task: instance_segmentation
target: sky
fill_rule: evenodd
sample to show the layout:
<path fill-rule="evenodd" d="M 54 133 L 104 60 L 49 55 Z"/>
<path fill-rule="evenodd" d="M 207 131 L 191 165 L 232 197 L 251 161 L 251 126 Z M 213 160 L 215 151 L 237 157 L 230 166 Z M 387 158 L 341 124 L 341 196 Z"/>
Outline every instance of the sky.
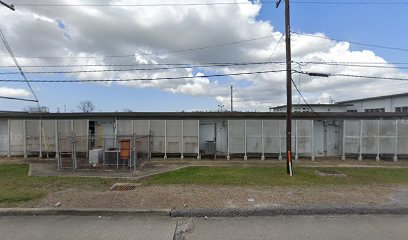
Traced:
<path fill-rule="evenodd" d="M 79 101 L 90 100 L 96 105 L 96 111 L 120 111 L 129 110 L 137 112 L 212 111 L 230 109 L 230 85 L 234 88 L 234 111 L 269 111 L 269 107 L 285 104 L 286 92 L 284 21 L 284 5 L 277 9 L 272 1 L 224 0 L 103 0 L 97 1 L 41 0 L 30 2 L 19 0 L 5 0 L 17 6 L 15 12 L 0 6 L 0 26 L 9 45 L 31 84 L 42 106 L 48 107 L 51 112 L 77 112 Z M 406 68 L 408 64 L 408 33 L 404 31 L 408 16 L 408 1 L 372 1 L 320 0 L 312 1 L 298 0 L 291 3 L 292 57 L 294 70 L 304 72 L 316 72 L 332 74 L 329 78 L 314 77 L 294 72 L 292 78 L 307 102 L 312 103 L 322 103 L 406 92 L 408 75 Z M 22 78 L 4 46 L 0 46 L 0 96 L 31 99 L 35 98 Z M 36 103 L 0 99 L 0 110 L 22 111 Z M 293 92 L 293 103 L 304 103 L 294 87 Z M 34 82 L 39 80 L 66 81 L 62 82 Z M 396 78 L 395 80 L 374 79 L 373 78 Z M 6 82 L 1 80 L 18 80 L 21 82 Z M 101 82 L 94 82 L 89 80 L 114 80 Z M 77 6 L 60 6 L 72 3 Z M 218 67 L 213 63 L 224 63 Z"/>

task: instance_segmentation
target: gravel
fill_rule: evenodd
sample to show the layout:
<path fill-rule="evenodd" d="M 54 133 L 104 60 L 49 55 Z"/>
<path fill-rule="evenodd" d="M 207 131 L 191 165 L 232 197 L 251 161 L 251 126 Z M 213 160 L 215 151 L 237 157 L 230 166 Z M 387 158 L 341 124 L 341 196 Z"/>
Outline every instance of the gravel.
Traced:
<path fill-rule="evenodd" d="M 259 208 L 268 207 L 297 206 L 371 206 L 382 205 L 392 202 L 396 194 L 401 194 L 401 187 L 395 186 L 365 186 L 343 187 L 309 187 L 305 188 L 297 187 L 293 188 L 271 187 L 248 187 L 214 186 L 176 185 L 171 185 L 167 186 L 142 186 L 130 191 L 113 192 L 108 189 L 104 191 L 89 191 L 73 189 L 52 193 L 43 199 L 36 203 L 31 207 L 54 207 L 56 203 L 61 203 L 60 206 L 66 208 L 135 208 L 144 209 L 167 208 L 177 209 L 190 208 Z M 252 198 L 255 201 L 247 201 Z"/>

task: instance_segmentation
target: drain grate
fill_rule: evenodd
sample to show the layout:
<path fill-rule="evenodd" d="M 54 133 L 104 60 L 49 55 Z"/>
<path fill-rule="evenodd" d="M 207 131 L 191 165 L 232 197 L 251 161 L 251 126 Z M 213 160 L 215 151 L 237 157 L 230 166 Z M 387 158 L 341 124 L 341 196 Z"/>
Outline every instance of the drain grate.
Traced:
<path fill-rule="evenodd" d="M 139 185 L 140 187 L 140 184 L 136 184 L 122 183 L 117 183 L 113 185 L 110 189 L 110 191 L 128 191 L 135 190 Z"/>

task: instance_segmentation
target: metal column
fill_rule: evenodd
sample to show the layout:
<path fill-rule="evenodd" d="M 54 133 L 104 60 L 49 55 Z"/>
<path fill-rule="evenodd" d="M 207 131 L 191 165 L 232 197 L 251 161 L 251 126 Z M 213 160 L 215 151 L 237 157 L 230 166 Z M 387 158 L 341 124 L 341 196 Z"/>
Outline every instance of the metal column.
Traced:
<path fill-rule="evenodd" d="M 201 159 L 200 152 L 200 120 L 197 120 L 197 160 L 200 160 Z"/>
<path fill-rule="evenodd" d="M 376 161 L 380 161 L 380 120 L 377 120 L 377 152 Z"/>
<path fill-rule="evenodd" d="M 314 142 L 314 120 L 311 120 L 311 160 L 314 161 L 315 161 L 315 157 Z"/>
<path fill-rule="evenodd" d="M 363 146 L 363 141 L 362 136 L 363 138 L 362 134 L 363 136 L 363 120 L 360 120 L 360 130 L 359 145 L 359 155 L 358 160 L 361 161 L 363 160 L 362 154 L 363 148 L 362 150 Z"/>
<path fill-rule="evenodd" d="M 42 156 L 42 121 L 40 118 L 39 123 L 39 157 L 41 160 Z"/>
<path fill-rule="evenodd" d="M 27 129 L 26 120 L 23 120 L 23 143 L 24 159 L 27 159 L 28 155 L 27 157 Z"/>
<path fill-rule="evenodd" d="M 180 157 L 182 161 L 184 158 L 184 120 L 181 120 L 181 147 L 180 145 L 181 153 L 181 157 Z"/>
<path fill-rule="evenodd" d="M 395 150 L 394 148 L 395 152 L 394 157 L 393 156 L 393 161 L 396 162 L 398 161 L 398 119 L 396 119 L 395 122 Z"/>
<path fill-rule="evenodd" d="M 148 149 L 148 158 L 151 159 L 151 120 L 148 120 L 148 147 L 147 145 Z"/>
<path fill-rule="evenodd" d="M 55 120 L 55 156 L 57 163 L 57 167 L 59 171 L 61 169 L 61 165 L 59 151 L 59 141 L 58 124 L 58 120 Z"/>
<path fill-rule="evenodd" d="M 230 160 L 230 120 L 227 120 L 227 160 Z"/>
<path fill-rule="evenodd" d="M 298 161 L 299 156 L 298 155 L 298 120 L 295 120 L 295 161 Z"/>
<path fill-rule="evenodd" d="M 280 120 L 278 120 L 278 131 L 279 147 L 279 156 L 278 158 L 280 162 L 283 158 L 282 155 L 282 142 L 280 130 Z"/>
<path fill-rule="evenodd" d="M 164 148 L 164 159 L 167 159 L 167 120 L 164 120 L 165 125 L 164 128 L 164 141 L 165 139 L 164 143 L 165 141 Z"/>
<path fill-rule="evenodd" d="M 346 120 L 343 120 L 343 140 L 342 138 L 343 142 L 342 145 L 343 151 L 342 156 L 342 160 L 346 160 L 346 152 L 345 154 L 346 148 Z"/>
<path fill-rule="evenodd" d="M 8 130 L 7 129 L 8 133 L 8 144 L 7 153 L 8 151 L 7 156 L 10 157 L 11 157 L 11 138 L 10 129 L 11 131 L 10 126 L 10 120 L 7 120 L 7 124 Z"/>
<path fill-rule="evenodd" d="M 261 138 L 262 151 L 261 160 L 264 161 L 265 159 L 265 153 L 264 144 L 265 146 L 264 141 L 264 120 L 261 121 L 261 125 L 262 131 L 261 136 L 262 140 Z"/>
<path fill-rule="evenodd" d="M 87 119 L 86 130 L 86 150 L 87 148 L 86 153 L 86 159 L 90 158 L 89 157 L 89 119 Z"/>
<path fill-rule="evenodd" d="M 245 144 L 244 149 L 245 153 L 244 154 L 244 159 L 245 161 L 248 160 L 247 153 L 247 120 L 244 120 L 244 146 Z"/>

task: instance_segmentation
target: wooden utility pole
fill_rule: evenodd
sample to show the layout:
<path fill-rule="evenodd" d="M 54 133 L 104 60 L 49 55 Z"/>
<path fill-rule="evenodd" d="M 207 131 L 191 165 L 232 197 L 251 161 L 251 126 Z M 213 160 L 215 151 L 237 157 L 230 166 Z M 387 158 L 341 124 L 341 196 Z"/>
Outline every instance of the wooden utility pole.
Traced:
<path fill-rule="evenodd" d="M 287 165 L 287 174 L 293 177 L 292 160 L 292 84 L 291 53 L 291 40 L 290 36 L 291 32 L 290 27 L 290 7 L 289 0 L 285 0 L 285 23 L 286 45 L 286 68 L 287 78 L 286 82 L 287 96 L 287 103 L 286 126 L 286 143 Z M 278 8 L 282 0 L 277 0 L 276 7 Z"/>
<path fill-rule="evenodd" d="M 8 4 L 0 0 L 0 4 L 1 4 L 14 11 L 15 11 L 15 9 L 14 5 L 10 4 Z"/>

